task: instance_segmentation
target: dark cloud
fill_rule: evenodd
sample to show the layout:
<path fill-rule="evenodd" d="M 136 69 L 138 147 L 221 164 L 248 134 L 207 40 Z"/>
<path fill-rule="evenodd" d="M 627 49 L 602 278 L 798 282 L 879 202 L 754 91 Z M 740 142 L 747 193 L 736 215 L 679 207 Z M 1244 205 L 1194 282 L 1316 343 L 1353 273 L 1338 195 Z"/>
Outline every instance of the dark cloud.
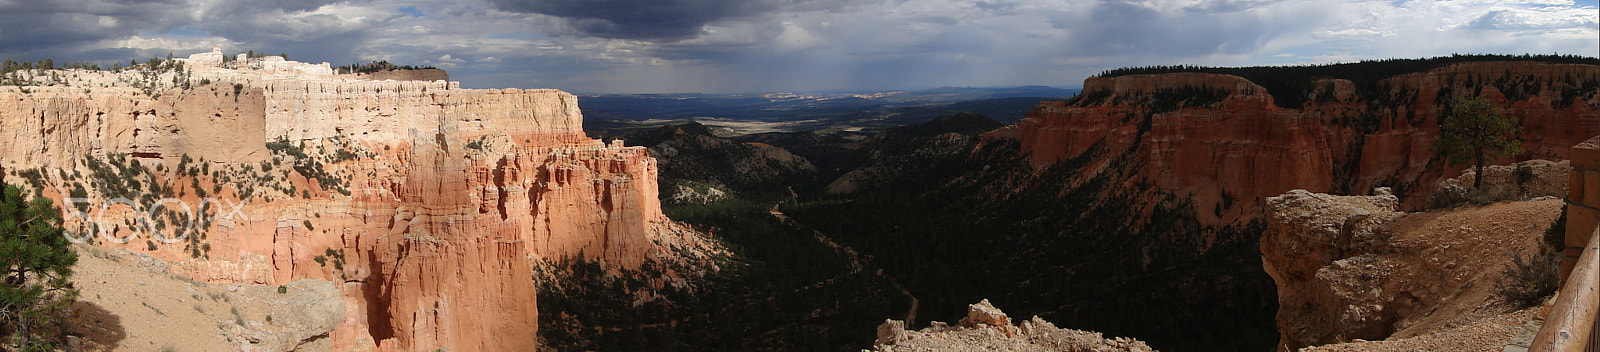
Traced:
<path fill-rule="evenodd" d="M 195 27 L 214 36 L 226 38 L 241 45 L 237 50 L 254 50 L 272 53 L 285 53 L 295 58 L 313 62 L 326 61 L 340 63 L 355 62 L 358 54 L 354 52 L 363 42 L 371 39 L 375 29 L 385 24 L 382 18 L 353 22 L 333 14 L 310 14 L 288 15 L 316 10 L 324 6 L 342 2 L 329 0 L 277 0 L 273 1 L 229 1 L 207 10 Z M 397 9 L 393 17 L 402 16 Z"/>
<path fill-rule="evenodd" d="M 339 3 L 341 1 L 333 0 L 254 0 L 250 1 L 228 1 L 224 2 L 213 11 L 236 13 L 255 13 L 258 11 L 263 11 L 280 10 L 286 12 L 306 11 L 313 10 L 329 4 Z"/>
<path fill-rule="evenodd" d="M 102 1 L 30 1 L 0 2 L 0 52 L 25 56 L 47 55 L 92 42 L 110 39 L 125 38 L 128 34 L 143 31 L 161 31 L 181 26 L 182 20 L 170 15 L 185 8 L 181 0 L 121 1 L 106 0 Z"/>
<path fill-rule="evenodd" d="M 769 13 L 790 6 L 811 2 L 803 0 L 491 0 L 499 9 L 512 12 L 535 13 L 567 19 L 570 26 L 585 35 L 606 38 L 669 41 L 693 38 L 701 34 L 704 25 L 728 19 L 742 18 Z"/>
<path fill-rule="evenodd" d="M 164 55 L 169 52 L 187 49 L 180 47 L 156 48 L 104 48 L 99 45 L 136 36 L 144 38 L 163 37 L 176 30 L 192 32 L 197 35 L 209 34 L 262 49 L 285 50 L 304 49 L 305 53 L 320 53 L 343 46 L 348 52 L 350 32 L 328 24 L 329 19 L 309 15 L 295 23 L 283 23 L 276 14 L 310 11 L 337 1 L 308 0 L 225 1 L 212 4 L 197 3 L 192 0 L 81 0 L 73 1 L 0 1 L 0 56 L 14 56 L 19 58 L 46 57 L 104 61 Z"/>
<path fill-rule="evenodd" d="M 233 1 L 223 2 L 205 11 L 203 17 L 198 19 L 197 26 L 213 34 L 241 41 L 253 41 L 260 38 L 274 38 L 282 40 L 293 40 L 307 34 L 315 36 L 304 40 L 315 40 L 328 35 L 341 34 L 327 29 L 338 27 L 329 21 L 338 21 L 332 15 L 316 15 L 306 16 L 293 22 L 288 22 L 279 15 L 288 13 L 315 10 L 321 6 L 337 2 L 326 0 L 278 0 L 276 1 Z"/>
<path fill-rule="evenodd" d="M 1596 55 L 1593 6 L 1472 2 L 1395 1 L 1165 0 L 493 0 L 424 1 L 414 0 L 0 0 L 0 56 L 29 61 L 49 57 L 59 62 L 89 60 L 103 64 L 204 50 L 221 43 L 228 52 L 251 50 L 288 54 L 293 60 L 342 64 L 378 59 L 407 64 L 442 66 L 469 87 L 549 87 L 591 92 L 752 91 L 827 89 L 901 89 L 948 85 L 1077 84 L 1086 75 L 1117 66 L 1159 64 L 1243 65 L 1342 61 L 1399 56 L 1413 57 L 1463 52 L 1558 52 Z"/>
<path fill-rule="evenodd" d="M 1006 3 L 991 1 L 977 1 L 973 3 L 979 10 L 990 11 L 1007 14 L 1014 13 L 1017 5 L 1016 3 L 1004 2 Z"/>
<path fill-rule="evenodd" d="M 953 17 L 947 16 L 932 16 L 922 18 L 912 19 L 912 21 L 944 26 L 952 26 L 958 24 L 959 20 Z"/>
<path fill-rule="evenodd" d="M 1203 4 L 1174 11 L 1166 11 L 1130 1 L 1107 1 L 1099 4 L 1089 11 L 1087 17 L 1059 20 L 1051 25 L 1072 32 L 1068 46 L 1104 55 L 1146 55 L 1158 57 L 1176 57 L 1250 53 L 1258 49 L 1269 40 L 1285 33 L 1305 31 L 1320 21 L 1305 21 L 1295 18 L 1267 18 L 1242 12 L 1237 2 L 1218 2 L 1211 5 Z"/>
<path fill-rule="evenodd" d="M 1190 5 L 1184 9 L 1193 13 L 1221 13 L 1242 11 L 1269 5 L 1277 0 L 1214 0 L 1212 1 L 1205 1 Z"/>

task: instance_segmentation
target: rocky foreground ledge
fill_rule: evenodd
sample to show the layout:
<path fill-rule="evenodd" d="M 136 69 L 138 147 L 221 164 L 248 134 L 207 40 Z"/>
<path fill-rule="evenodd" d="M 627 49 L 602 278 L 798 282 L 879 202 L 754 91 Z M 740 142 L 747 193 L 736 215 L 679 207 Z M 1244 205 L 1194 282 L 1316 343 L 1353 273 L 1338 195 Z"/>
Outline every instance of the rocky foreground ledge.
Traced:
<path fill-rule="evenodd" d="M 1562 212 L 1562 201 L 1552 196 L 1564 193 L 1569 163 L 1534 160 L 1513 165 L 1486 168 L 1483 188 L 1471 191 L 1460 185 L 1472 185 L 1473 172 L 1439 183 L 1434 202 L 1442 205 L 1465 204 L 1415 213 L 1398 211 L 1400 200 L 1386 188 L 1377 188 L 1372 196 L 1344 196 L 1295 190 L 1267 199 L 1268 226 L 1260 241 L 1264 268 L 1278 286 L 1280 348 L 1337 351 L 1408 351 L 1501 350 L 1541 308 L 1505 298 L 1500 286 L 1529 284 L 1516 274 L 1524 264 L 1544 257 L 1544 235 Z"/>
<path fill-rule="evenodd" d="M 1121 337 L 1106 339 L 1100 333 L 1058 328 L 1053 324 L 1036 316 L 1015 326 L 1006 314 L 993 306 L 986 299 L 968 306 L 968 314 L 953 327 L 937 320 L 930 327 L 919 330 L 906 330 L 904 321 L 889 319 L 877 328 L 877 339 L 871 351 L 1109 351 L 1155 351 L 1145 343 L 1134 339 Z"/>

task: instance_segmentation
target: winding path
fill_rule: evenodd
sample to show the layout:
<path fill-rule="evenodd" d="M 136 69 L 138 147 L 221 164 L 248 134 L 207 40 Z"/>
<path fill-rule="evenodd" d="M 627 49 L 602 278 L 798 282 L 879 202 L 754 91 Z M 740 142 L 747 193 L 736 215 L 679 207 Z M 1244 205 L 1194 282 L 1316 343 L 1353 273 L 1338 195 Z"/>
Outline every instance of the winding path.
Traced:
<path fill-rule="evenodd" d="M 811 233 L 816 240 L 835 251 L 844 255 L 850 261 L 851 273 L 857 273 L 870 266 L 873 259 L 870 255 L 861 254 L 852 248 L 835 241 L 822 232 L 800 223 L 790 218 L 780 210 L 782 204 L 795 197 L 795 193 L 791 190 L 791 198 L 775 203 L 770 209 L 769 213 L 783 223 Z M 919 299 L 907 288 L 900 284 L 896 278 L 888 274 L 880 267 L 874 267 L 874 274 L 886 280 L 903 294 L 910 298 L 911 304 L 905 316 L 906 326 L 912 326 L 915 320 L 919 305 Z"/>

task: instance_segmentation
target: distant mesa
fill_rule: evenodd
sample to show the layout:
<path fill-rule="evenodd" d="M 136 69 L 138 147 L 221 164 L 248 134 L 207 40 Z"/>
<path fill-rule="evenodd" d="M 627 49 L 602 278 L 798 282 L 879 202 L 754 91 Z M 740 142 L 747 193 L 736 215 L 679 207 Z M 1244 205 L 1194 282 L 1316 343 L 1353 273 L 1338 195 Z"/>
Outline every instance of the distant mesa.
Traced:
<path fill-rule="evenodd" d="M 431 66 L 424 66 L 418 67 L 406 65 L 395 65 L 385 60 L 381 60 L 362 65 L 352 64 L 335 68 L 335 72 L 341 74 L 352 74 L 361 79 L 375 80 L 420 81 L 449 81 L 449 76 L 445 71 Z"/>
<path fill-rule="evenodd" d="M 395 65 L 385 60 L 381 60 L 359 65 L 355 64 L 333 67 L 327 62 L 313 64 L 290 61 L 285 57 L 271 55 L 253 56 L 249 53 L 240 53 L 232 57 L 227 57 L 218 45 L 211 52 L 196 53 L 183 60 L 192 68 L 199 67 L 234 69 L 248 69 L 279 74 L 290 74 L 299 76 L 326 77 L 344 76 L 362 80 L 429 81 L 449 81 L 449 76 L 446 71 L 430 66 Z"/>

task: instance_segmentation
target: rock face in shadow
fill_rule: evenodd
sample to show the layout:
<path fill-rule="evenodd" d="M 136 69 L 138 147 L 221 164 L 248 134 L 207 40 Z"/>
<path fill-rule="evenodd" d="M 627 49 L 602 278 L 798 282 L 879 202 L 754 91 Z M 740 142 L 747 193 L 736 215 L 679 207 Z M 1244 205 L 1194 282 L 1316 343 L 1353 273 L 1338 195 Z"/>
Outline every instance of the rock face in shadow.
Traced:
<path fill-rule="evenodd" d="M 449 81 L 449 76 L 446 71 L 439 69 L 422 69 L 402 70 L 393 70 L 381 71 L 370 73 L 356 74 L 356 77 L 361 79 L 378 81 L 385 80 L 408 81 Z"/>
<path fill-rule="evenodd" d="M 947 173 L 951 170 L 941 170 L 936 166 L 940 161 L 960 158 L 970 153 L 980 140 L 975 136 L 1002 126 L 999 122 L 977 113 L 965 112 L 941 117 L 922 124 L 892 128 L 861 141 L 858 149 L 853 151 L 862 158 L 856 168 L 847 172 L 830 182 L 823 191 L 829 194 L 845 194 L 892 185 L 896 180 L 922 175 Z"/>
<path fill-rule="evenodd" d="M 664 126 L 655 130 L 631 134 L 624 137 L 625 144 L 648 147 L 651 155 L 660 160 L 661 176 L 668 188 L 663 197 L 678 203 L 702 203 L 720 198 L 730 193 L 782 191 L 787 186 L 809 180 L 814 177 L 817 171 L 810 161 L 783 148 L 757 142 L 745 142 L 714 136 L 706 126 L 692 122 L 685 124 Z"/>
<path fill-rule="evenodd" d="M 1262 267 L 1261 236 L 1267 227 L 1266 198 L 1296 189 L 1335 194 L 1366 194 L 1379 187 L 1391 187 L 1398 211 L 1423 208 L 1436 181 L 1457 175 L 1465 166 L 1448 166 L 1429 149 L 1438 135 L 1438 118 L 1462 98 L 1481 94 L 1521 121 L 1525 154 L 1497 162 L 1525 159 L 1565 159 L 1568 146 L 1600 132 L 1600 65 L 1523 62 L 1461 62 L 1353 80 L 1287 75 L 1308 90 L 1281 92 L 1266 89 L 1286 85 L 1215 73 L 1131 75 L 1086 80 L 1084 94 L 1065 102 L 1043 102 L 1017 124 L 992 131 L 964 155 L 934 159 L 956 171 L 942 176 L 914 175 L 885 182 L 895 188 L 865 193 L 842 202 L 785 212 L 881 259 L 898 276 L 920 296 L 930 319 L 953 319 L 940 306 L 984 297 L 1056 321 L 1073 321 L 1080 327 L 1110 334 L 1138 336 L 1157 348 L 1270 349 L 1280 337 L 1274 322 L 1280 292 Z M 862 213 L 877 215 L 870 223 L 835 219 Z M 1306 97 L 1289 108 L 1277 101 L 1288 94 Z M 1361 72 L 1378 62 L 1346 67 Z"/>

